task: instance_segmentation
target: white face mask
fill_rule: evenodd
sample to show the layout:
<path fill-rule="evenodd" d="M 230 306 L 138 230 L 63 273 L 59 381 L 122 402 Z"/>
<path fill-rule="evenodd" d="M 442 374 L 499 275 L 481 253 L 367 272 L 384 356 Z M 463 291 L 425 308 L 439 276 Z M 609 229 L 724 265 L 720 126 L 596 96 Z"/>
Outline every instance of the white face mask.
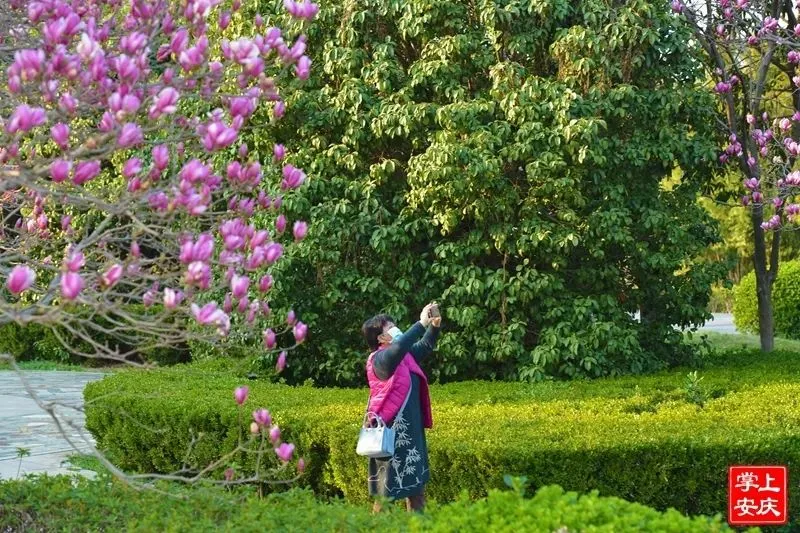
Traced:
<path fill-rule="evenodd" d="M 391 341 L 392 343 L 396 342 L 399 337 L 403 334 L 402 330 L 401 330 L 395 326 L 391 328 L 385 333 L 391 336 Z"/>

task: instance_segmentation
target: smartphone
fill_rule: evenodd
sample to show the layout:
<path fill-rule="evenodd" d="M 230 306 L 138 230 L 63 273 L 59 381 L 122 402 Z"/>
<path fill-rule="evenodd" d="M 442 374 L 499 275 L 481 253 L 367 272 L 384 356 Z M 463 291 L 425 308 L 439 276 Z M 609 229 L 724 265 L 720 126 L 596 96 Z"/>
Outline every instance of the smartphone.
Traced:
<path fill-rule="evenodd" d="M 440 316 L 440 312 L 438 306 L 438 304 L 434 303 L 434 305 L 429 309 L 428 313 L 428 317 L 431 318 L 435 318 Z"/>

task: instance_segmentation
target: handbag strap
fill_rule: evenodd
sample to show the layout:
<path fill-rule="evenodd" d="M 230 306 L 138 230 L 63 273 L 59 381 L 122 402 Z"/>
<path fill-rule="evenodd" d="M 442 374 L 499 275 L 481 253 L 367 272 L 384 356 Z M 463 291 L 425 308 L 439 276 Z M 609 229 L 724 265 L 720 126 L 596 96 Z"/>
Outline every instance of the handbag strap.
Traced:
<path fill-rule="evenodd" d="M 413 385 L 410 385 L 408 392 L 404 401 L 401 407 L 398 412 L 400 415 L 404 410 L 410 398 L 413 389 Z M 368 399 L 364 420 L 361 427 L 369 427 L 364 425 L 369 421 L 367 419 L 370 413 L 369 406 L 370 399 Z M 375 416 L 377 418 L 385 425 L 386 425 L 380 416 L 376 412 L 372 412 Z"/>

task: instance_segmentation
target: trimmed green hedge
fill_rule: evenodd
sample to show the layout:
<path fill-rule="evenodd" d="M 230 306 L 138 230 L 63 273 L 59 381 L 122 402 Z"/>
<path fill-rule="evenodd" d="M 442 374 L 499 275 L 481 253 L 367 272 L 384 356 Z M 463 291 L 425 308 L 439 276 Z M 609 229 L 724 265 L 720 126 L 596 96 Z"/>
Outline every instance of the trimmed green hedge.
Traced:
<path fill-rule="evenodd" d="M 492 491 L 486 499 L 471 503 L 466 497 L 446 506 L 432 506 L 424 515 L 414 516 L 394 509 L 373 516 L 367 506 L 358 506 L 337 501 L 321 504 L 310 491 L 293 490 L 283 494 L 273 494 L 264 499 L 205 488 L 181 489 L 162 485 L 158 488 L 176 491 L 186 499 L 172 499 L 150 491 L 136 491 L 117 482 L 76 480 L 60 476 L 38 478 L 32 481 L 0 481 L 0 525 L 13 531 L 54 530 L 159 531 L 369 531 L 552 532 L 562 528 L 572 531 L 640 532 L 649 531 L 690 533 L 732 531 L 720 518 L 685 517 L 673 510 L 663 513 L 644 506 L 614 498 L 600 498 L 596 494 L 582 495 L 567 493 L 557 486 L 541 488 L 532 499 L 525 499 L 515 492 Z"/>
<path fill-rule="evenodd" d="M 798 483 L 797 467 L 800 463 L 800 357 L 786 351 L 761 356 L 757 351 L 742 351 L 700 372 L 699 390 L 689 396 L 684 372 L 596 381 L 529 385 L 513 383 L 464 382 L 433 387 L 434 429 L 428 434 L 432 476 L 428 494 L 440 501 L 454 500 L 463 489 L 473 498 L 486 495 L 488 490 L 503 486 L 503 474 L 526 475 L 533 488 L 553 484 L 581 492 L 594 489 L 663 510 L 672 507 L 688 514 L 714 514 L 726 510 L 727 467 L 732 464 L 783 464 L 789 467 L 791 492 Z M 191 454 L 196 463 L 205 465 L 233 447 L 238 437 L 237 414 L 231 391 L 246 380 L 196 365 L 147 372 L 123 371 L 86 387 L 87 425 L 102 446 L 126 469 L 162 472 L 177 470 L 181 466 L 194 431 L 205 434 Z M 341 494 L 351 501 L 366 501 L 366 462 L 353 452 L 367 390 L 318 389 L 249 382 L 251 390 L 245 413 L 263 405 L 270 409 L 310 464 L 305 483 L 320 494 Z M 789 501 L 795 516 L 800 510 L 800 501 L 792 491 Z M 689 402 L 690 396 L 705 407 Z"/>
<path fill-rule="evenodd" d="M 800 339 L 800 260 L 782 262 L 773 286 L 772 298 L 776 335 L 789 338 Z M 734 297 L 733 312 L 735 325 L 741 331 L 755 334 L 759 333 L 759 323 L 755 273 L 751 272 L 744 276 L 734 290 Z"/>

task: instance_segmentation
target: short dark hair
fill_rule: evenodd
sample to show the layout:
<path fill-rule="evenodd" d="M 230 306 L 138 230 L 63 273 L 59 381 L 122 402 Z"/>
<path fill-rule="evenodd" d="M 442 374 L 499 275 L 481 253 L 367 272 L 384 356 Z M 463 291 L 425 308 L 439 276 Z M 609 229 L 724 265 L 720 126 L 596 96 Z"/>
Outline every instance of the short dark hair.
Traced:
<path fill-rule="evenodd" d="M 394 321 L 391 316 L 384 314 L 379 314 L 365 321 L 362 327 L 362 332 L 368 345 L 370 350 L 374 351 L 378 349 L 379 345 L 378 337 L 383 333 L 383 329 L 387 323 L 393 323 Z"/>

